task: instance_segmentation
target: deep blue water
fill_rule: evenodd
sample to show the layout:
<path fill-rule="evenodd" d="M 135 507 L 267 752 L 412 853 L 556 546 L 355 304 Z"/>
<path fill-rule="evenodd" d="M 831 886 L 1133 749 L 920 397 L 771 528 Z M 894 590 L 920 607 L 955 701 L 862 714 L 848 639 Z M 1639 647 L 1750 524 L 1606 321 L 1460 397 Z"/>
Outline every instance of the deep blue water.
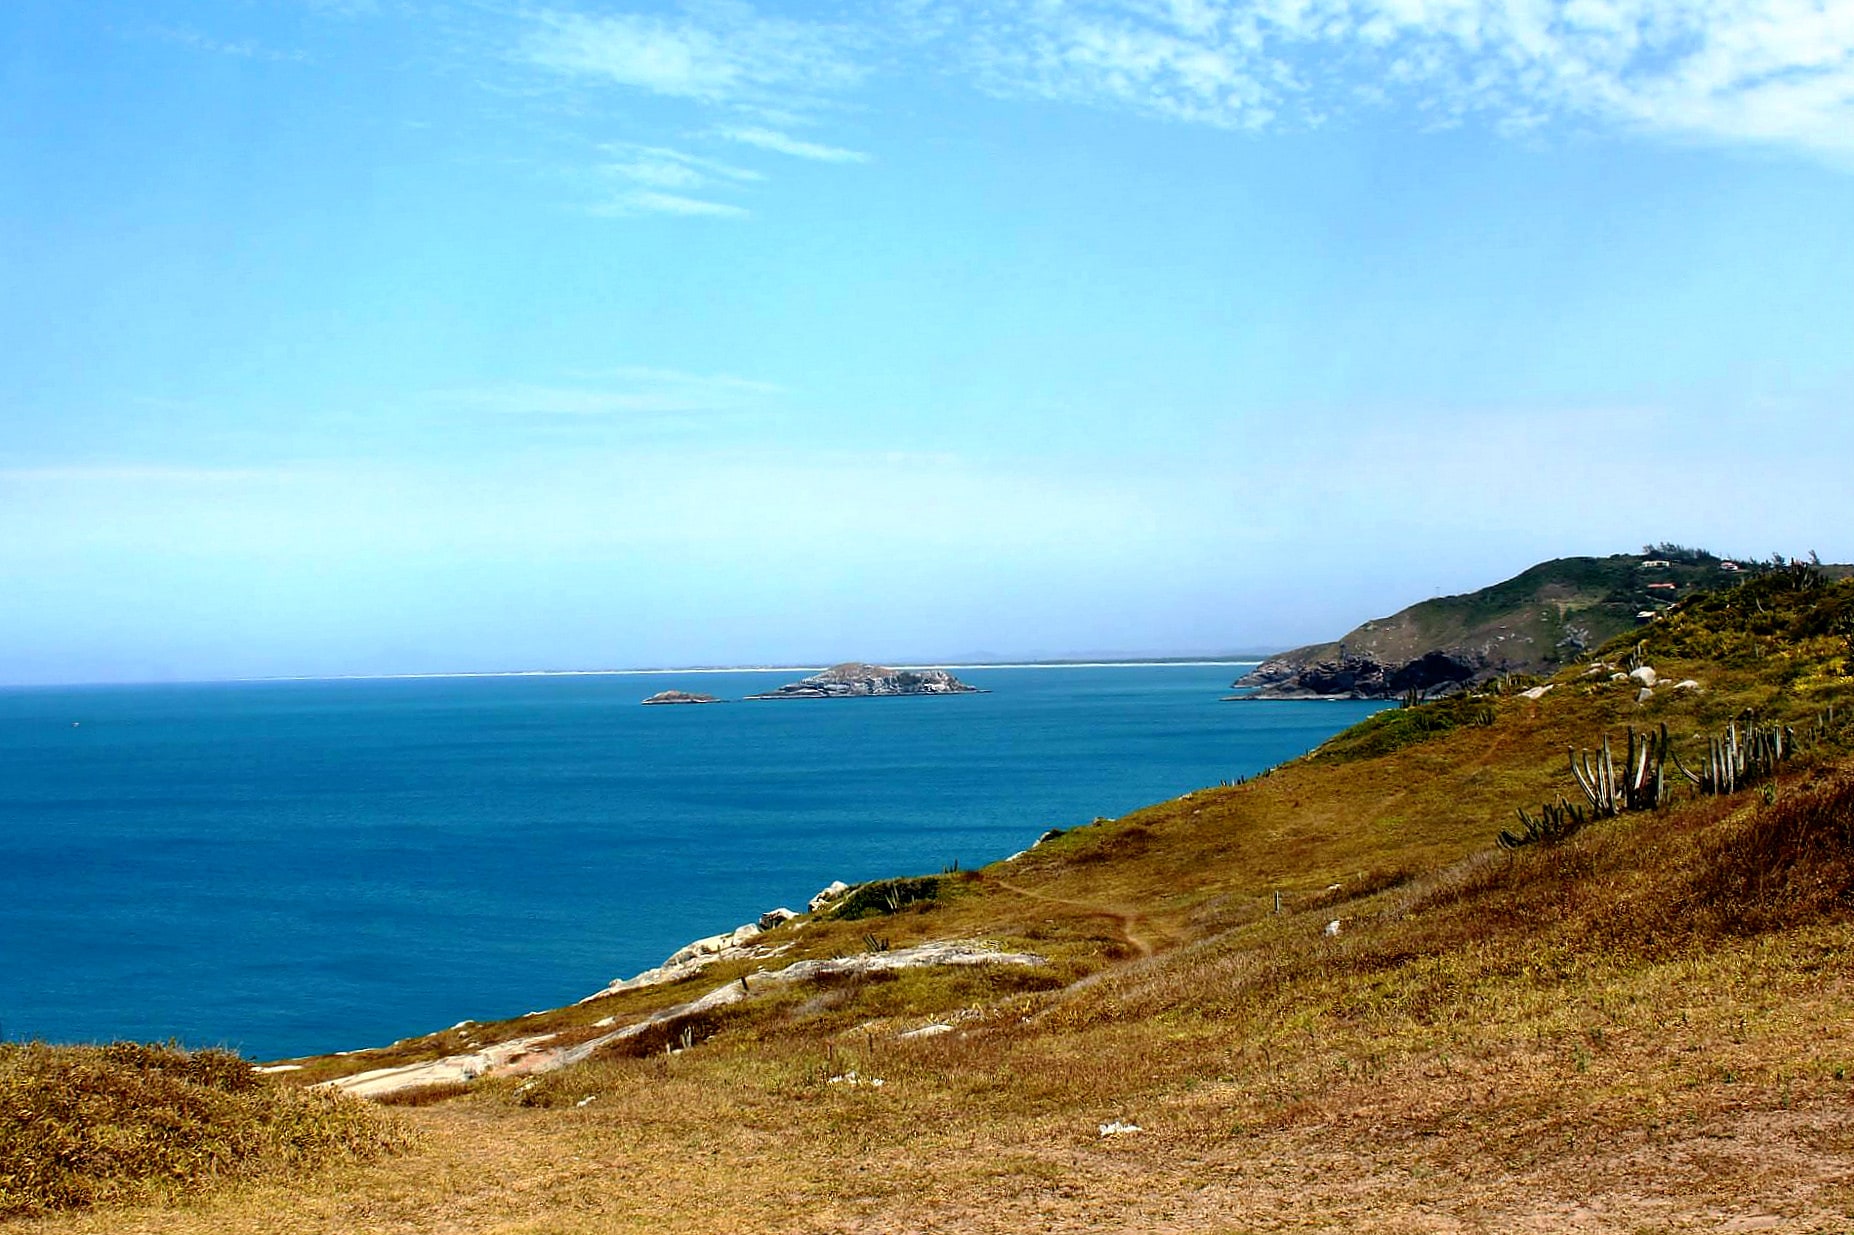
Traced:
<path fill-rule="evenodd" d="M 1304 751 L 1374 709 L 1369 703 L 1219 703 L 1236 671 L 1226 665 L 960 670 L 984 695 L 640 708 L 641 697 L 671 686 L 736 698 L 795 678 L 791 672 L 256 683 L 0 690 L 0 1034 L 68 1041 L 128 1037 L 230 1045 L 265 1058 L 386 1043 L 469 1017 L 484 1020 L 562 1004 L 655 963 L 690 938 L 730 928 L 777 904 L 799 907 L 823 883 L 985 864 L 1024 847 L 1049 826 L 1070 826 L 1258 770 Z"/>

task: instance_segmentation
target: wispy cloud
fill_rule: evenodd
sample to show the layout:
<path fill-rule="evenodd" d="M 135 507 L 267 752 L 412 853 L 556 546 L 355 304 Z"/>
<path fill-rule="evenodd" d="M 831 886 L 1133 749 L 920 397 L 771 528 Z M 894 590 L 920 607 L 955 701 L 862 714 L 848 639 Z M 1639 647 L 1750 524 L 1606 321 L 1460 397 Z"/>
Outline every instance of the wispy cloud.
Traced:
<path fill-rule="evenodd" d="M 1284 123 L 1315 123 L 1358 102 L 1403 103 L 1445 124 L 1478 114 L 1507 129 L 1529 129 L 1566 117 L 1596 120 L 1659 134 L 1780 143 L 1823 151 L 1854 152 L 1854 6 L 1834 0 L 1050 0 L 1016 10 L 955 4 L 935 6 L 917 28 L 954 44 L 964 64 L 992 92 L 1124 107 L 1180 121 L 1253 129 Z"/>
<path fill-rule="evenodd" d="M 832 163 L 863 163 L 869 157 L 859 151 L 798 139 L 765 125 L 814 113 L 829 96 L 861 83 L 866 73 L 852 49 L 865 35 L 845 26 L 764 16 L 744 3 L 693 0 L 669 15 L 581 11 L 561 5 L 524 14 L 528 26 L 515 57 L 550 78 L 583 87 L 639 91 L 731 117 L 755 116 L 762 124 L 708 130 L 706 136 L 785 155 Z M 728 193 L 765 177 L 756 171 L 660 145 L 627 144 L 606 149 L 619 156 L 597 169 L 624 186 L 592 206 L 589 212 L 610 217 L 663 214 L 736 220 L 750 216 L 747 207 L 725 200 Z"/>
<path fill-rule="evenodd" d="M 708 217 L 741 218 L 750 214 L 745 207 L 690 194 L 707 190 L 729 190 L 764 179 L 761 173 L 667 147 L 615 142 L 604 147 L 614 158 L 596 169 L 605 177 L 627 187 L 589 208 L 592 213 L 608 215 L 663 213 Z"/>
<path fill-rule="evenodd" d="M 655 190 L 640 189 L 619 194 L 608 201 L 588 207 L 588 213 L 610 217 L 622 217 L 639 214 L 665 214 L 692 217 L 743 219 L 750 216 L 750 211 L 738 205 Z"/>
<path fill-rule="evenodd" d="M 744 5 L 704 5 L 669 18 L 636 14 L 594 14 L 565 10 L 541 10 L 519 53 L 527 62 L 552 71 L 632 87 L 657 94 L 712 103 L 787 98 L 849 87 L 861 80 L 864 71 L 846 54 L 844 29 L 823 24 L 762 17 Z"/>
<path fill-rule="evenodd" d="M 860 163 L 870 161 L 870 156 L 864 152 L 800 140 L 782 132 L 761 127 L 741 127 L 719 130 L 718 135 L 730 141 L 796 157 L 818 161 L 837 163 Z"/>

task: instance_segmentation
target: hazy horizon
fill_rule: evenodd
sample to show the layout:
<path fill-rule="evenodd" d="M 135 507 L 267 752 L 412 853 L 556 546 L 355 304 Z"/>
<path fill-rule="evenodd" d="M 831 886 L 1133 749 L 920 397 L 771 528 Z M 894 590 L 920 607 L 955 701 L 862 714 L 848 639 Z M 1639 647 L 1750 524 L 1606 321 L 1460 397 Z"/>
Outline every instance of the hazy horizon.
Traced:
<path fill-rule="evenodd" d="M 0 683 L 147 681 L 700 664 L 810 664 L 905 650 L 913 660 L 1169 655 L 1317 642 L 1431 596 L 1475 590 L 1552 556 L 1613 554 L 1667 538 L 1726 551 L 1854 558 L 1846 461 L 1854 456 L 1854 9 L 1782 0 L 1307 0 L 1062 0 L 1012 7 L 930 0 L 818 5 L 547 0 L 534 6 L 409 0 L 25 0 L 0 14 L 0 268 L 13 294 L 0 301 Z"/>

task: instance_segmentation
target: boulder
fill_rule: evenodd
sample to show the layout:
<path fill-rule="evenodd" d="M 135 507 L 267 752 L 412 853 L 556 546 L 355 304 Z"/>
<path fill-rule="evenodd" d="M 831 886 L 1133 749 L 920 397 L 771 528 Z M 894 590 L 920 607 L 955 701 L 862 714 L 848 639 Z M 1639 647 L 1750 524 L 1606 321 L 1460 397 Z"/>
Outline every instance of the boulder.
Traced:
<path fill-rule="evenodd" d="M 815 912 L 846 894 L 851 890 L 850 885 L 838 880 L 823 888 L 808 901 L 808 912 Z"/>
<path fill-rule="evenodd" d="M 770 930 L 784 923 L 801 916 L 788 908 L 780 907 L 764 912 L 759 919 L 759 925 L 762 930 Z"/>
<path fill-rule="evenodd" d="M 1631 671 L 1629 677 L 1644 687 L 1651 688 L 1657 684 L 1658 676 L 1655 670 L 1648 666 L 1641 666 Z"/>

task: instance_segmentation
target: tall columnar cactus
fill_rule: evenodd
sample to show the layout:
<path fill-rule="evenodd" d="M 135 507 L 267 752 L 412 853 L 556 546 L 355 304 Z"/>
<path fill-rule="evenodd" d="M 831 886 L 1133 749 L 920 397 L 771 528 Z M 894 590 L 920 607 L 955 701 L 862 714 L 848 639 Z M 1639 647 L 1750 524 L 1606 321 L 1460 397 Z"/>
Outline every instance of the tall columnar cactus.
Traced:
<path fill-rule="evenodd" d="M 1688 768 L 1676 757 L 1676 766 L 1683 776 L 1704 795 L 1730 794 L 1756 780 L 1774 775 L 1782 763 L 1794 755 L 1799 745 L 1795 729 L 1777 724 L 1759 725 L 1753 712 L 1743 714 L 1745 725 L 1741 734 L 1738 717 L 1730 721 L 1724 734 L 1708 738 L 1706 763 L 1698 773 Z M 1832 721 L 1832 711 L 1819 718 L 1812 736 L 1825 736 Z"/>
<path fill-rule="evenodd" d="M 1599 752 L 1593 753 L 1585 750 L 1571 751 L 1567 748 L 1573 772 L 1596 817 L 1612 817 L 1620 813 L 1622 806 L 1618 796 L 1614 762 L 1609 739 L 1605 733 Z"/>
<path fill-rule="evenodd" d="M 1665 766 L 1672 746 L 1664 724 L 1658 731 L 1639 735 L 1631 726 L 1627 732 L 1627 750 L 1619 778 L 1608 735 L 1604 736 L 1599 752 L 1569 751 L 1571 768 L 1596 817 L 1613 817 L 1625 811 L 1658 809 L 1668 800 Z"/>

